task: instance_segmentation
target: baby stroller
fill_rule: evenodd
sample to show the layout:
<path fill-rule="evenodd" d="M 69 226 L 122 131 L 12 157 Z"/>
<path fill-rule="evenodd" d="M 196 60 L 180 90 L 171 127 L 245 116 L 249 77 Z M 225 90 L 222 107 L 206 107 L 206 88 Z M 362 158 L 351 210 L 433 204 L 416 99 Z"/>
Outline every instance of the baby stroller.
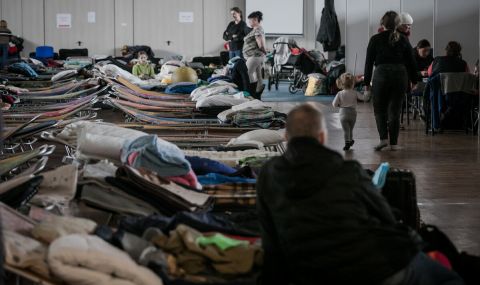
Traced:
<path fill-rule="evenodd" d="M 270 63 L 271 68 L 270 70 L 268 82 L 268 90 L 271 90 L 272 85 L 275 85 L 277 91 L 280 82 L 290 82 L 290 84 L 294 69 L 294 65 L 297 59 L 298 51 L 299 49 L 295 40 L 284 37 L 279 37 L 273 45 L 273 53 L 268 57 L 267 62 Z"/>
<path fill-rule="evenodd" d="M 279 37 L 273 45 L 274 51 L 269 60 L 272 67 L 271 70 L 268 82 L 268 90 L 271 90 L 271 86 L 275 85 L 276 91 L 280 82 L 289 82 L 289 92 L 294 94 L 300 90 L 304 90 L 306 87 L 308 79 L 308 74 L 315 72 L 324 73 L 322 67 L 326 61 L 321 53 L 315 54 L 312 52 L 307 52 L 304 48 L 299 48 L 297 44 L 293 39 L 289 39 L 284 37 Z"/>

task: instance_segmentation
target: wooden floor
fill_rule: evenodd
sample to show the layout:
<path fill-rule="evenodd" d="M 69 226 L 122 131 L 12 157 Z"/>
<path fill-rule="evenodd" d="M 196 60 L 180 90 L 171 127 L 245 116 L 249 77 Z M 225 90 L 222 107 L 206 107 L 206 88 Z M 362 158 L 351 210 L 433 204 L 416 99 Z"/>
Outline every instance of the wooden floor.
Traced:
<path fill-rule="evenodd" d="M 399 144 L 405 148 L 400 151 L 394 152 L 388 150 L 377 152 L 373 151 L 373 146 L 379 142 L 371 104 L 361 103 L 358 108 L 357 123 L 354 132 L 355 145 L 352 150 L 346 153 L 342 150 L 344 142 L 338 114 L 330 106 L 326 106 L 319 103 L 310 103 L 319 107 L 326 115 L 329 132 L 328 146 L 345 154 L 346 159 L 354 159 L 367 166 L 372 167 L 382 162 L 389 162 L 392 167 L 411 169 L 416 174 L 419 205 L 422 219 L 427 223 L 437 225 L 448 234 L 460 250 L 475 254 L 480 254 L 480 141 L 478 137 L 461 133 L 440 134 L 433 137 L 425 135 L 423 123 L 418 119 L 401 131 Z M 277 108 L 286 112 L 299 103 L 271 103 Z"/>

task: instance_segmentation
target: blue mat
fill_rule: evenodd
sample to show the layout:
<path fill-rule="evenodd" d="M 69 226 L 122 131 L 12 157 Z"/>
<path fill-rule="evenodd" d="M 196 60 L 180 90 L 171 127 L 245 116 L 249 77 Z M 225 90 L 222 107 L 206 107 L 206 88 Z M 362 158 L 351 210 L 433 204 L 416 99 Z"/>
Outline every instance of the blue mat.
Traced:
<path fill-rule="evenodd" d="M 272 85 L 272 89 L 270 92 L 266 87 L 262 95 L 262 101 L 267 102 L 320 102 L 326 104 L 331 104 L 335 96 L 333 95 L 304 96 L 304 93 L 301 91 L 299 91 L 295 94 L 291 94 L 288 90 L 288 85 L 284 84 L 280 84 L 278 92 Z"/>

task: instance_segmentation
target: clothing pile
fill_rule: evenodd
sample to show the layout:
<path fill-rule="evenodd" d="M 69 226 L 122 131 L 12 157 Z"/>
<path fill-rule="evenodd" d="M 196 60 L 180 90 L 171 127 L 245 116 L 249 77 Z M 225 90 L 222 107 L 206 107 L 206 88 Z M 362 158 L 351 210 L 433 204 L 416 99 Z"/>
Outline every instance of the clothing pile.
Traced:
<path fill-rule="evenodd" d="M 151 205 L 163 213 L 170 215 L 182 210 L 195 212 L 207 210 L 212 205 L 213 200 L 210 196 L 200 192 L 190 190 L 157 175 L 156 173 L 146 169 L 137 169 L 127 166 L 123 166 L 118 169 L 115 177 L 107 177 L 106 181 L 110 184 L 120 189 L 126 193 L 144 201 Z"/>
<path fill-rule="evenodd" d="M 237 208 L 243 209 L 255 206 L 256 190 L 255 192 L 256 174 L 249 168 L 244 168 L 236 169 L 220 162 L 209 159 L 196 156 L 186 157 L 191 164 L 193 169 L 202 185 L 202 191 L 215 199 L 214 210 L 220 210 L 224 209 L 233 210 Z"/>
<path fill-rule="evenodd" d="M 98 64 L 98 67 L 102 73 L 109 77 L 118 78 L 116 77 L 121 77 L 127 80 L 131 83 L 136 85 L 144 89 L 149 90 L 161 86 L 166 85 L 158 79 L 141 80 L 141 79 L 129 72 L 115 65 L 111 64 L 106 64 L 102 66 Z"/>
<path fill-rule="evenodd" d="M 225 106 L 229 107 L 241 104 L 252 100 L 248 93 L 237 90 L 237 85 L 223 80 L 216 80 L 208 85 L 199 87 L 192 92 L 190 96 L 192 100 L 196 102 L 196 108 L 214 107 Z"/>
<path fill-rule="evenodd" d="M 234 151 L 219 151 L 197 150 L 184 150 L 185 156 L 196 156 L 213 160 L 220 162 L 231 167 L 239 165 L 242 160 L 251 157 L 261 157 L 270 158 L 282 155 L 279 151 L 274 151 L 255 149 L 248 149 L 250 150 Z"/>
<path fill-rule="evenodd" d="M 27 219 L 19 214 L 11 212 L 1 204 L 3 217 L 8 216 L 9 224 L 3 223 L 3 227 L 5 254 L 5 263 L 16 268 L 28 270 L 36 274 L 43 280 L 53 283 L 84 284 L 130 284 L 159 285 L 163 284 L 160 278 L 147 268 L 139 265 L 124 252 L 93 235 L 98 225 L 94 222 L 86 219 L 70 217 L 62 217 L 50 215 L 38 223 Z"/>
<path fill-rule="evenodd" d="M 97 230 L 98 235 L 103 237 L 107 241 L 120 247 L 139 263 L 147 266 L 158 274 L 166 284 L 254 284 L 259 267 L 262 263 L 263 254 L 259 245 L 258 228 L 253 231 L 242 229 L 243 225 L 232 222 L 220 215 L 184 213 L 180 212 L 173 217 L 155 216 L 144 218 L 125 218 L 120 222 L 120 226 L 117 232 L 113 232 L 109 229 Z M 250 219 L 246 216 L 242 216 L 243 221 Z M 256 217 L 250 216 L 251 221 Z"/>
<path fill-rule="evenodd" d="M 273 110 L 273 108 L 258 100 L 253 100 L 242 104 L 234 106 L 230 109 L 223 112 L 218 115 L 219 120 L 225 123 L 231 123 L 239 127 L 257 127 L 266 129 L 269 128 L 282 128 L 285 126 L 286 114 L 280 113 Z"/>

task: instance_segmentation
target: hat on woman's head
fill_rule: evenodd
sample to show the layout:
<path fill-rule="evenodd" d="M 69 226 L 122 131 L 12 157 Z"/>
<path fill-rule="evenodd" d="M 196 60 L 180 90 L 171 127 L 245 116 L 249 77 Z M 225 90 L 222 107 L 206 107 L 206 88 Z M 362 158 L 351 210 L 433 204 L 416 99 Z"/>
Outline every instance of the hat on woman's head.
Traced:
<path fill-rule="evenodd" d="M 405 24 L 408 25 L 412 25 L 413 23 L 413 19 L 411 15 L 407 13 L 404 12 L 400 14 L 400 24 L 405 25 Z"/>

